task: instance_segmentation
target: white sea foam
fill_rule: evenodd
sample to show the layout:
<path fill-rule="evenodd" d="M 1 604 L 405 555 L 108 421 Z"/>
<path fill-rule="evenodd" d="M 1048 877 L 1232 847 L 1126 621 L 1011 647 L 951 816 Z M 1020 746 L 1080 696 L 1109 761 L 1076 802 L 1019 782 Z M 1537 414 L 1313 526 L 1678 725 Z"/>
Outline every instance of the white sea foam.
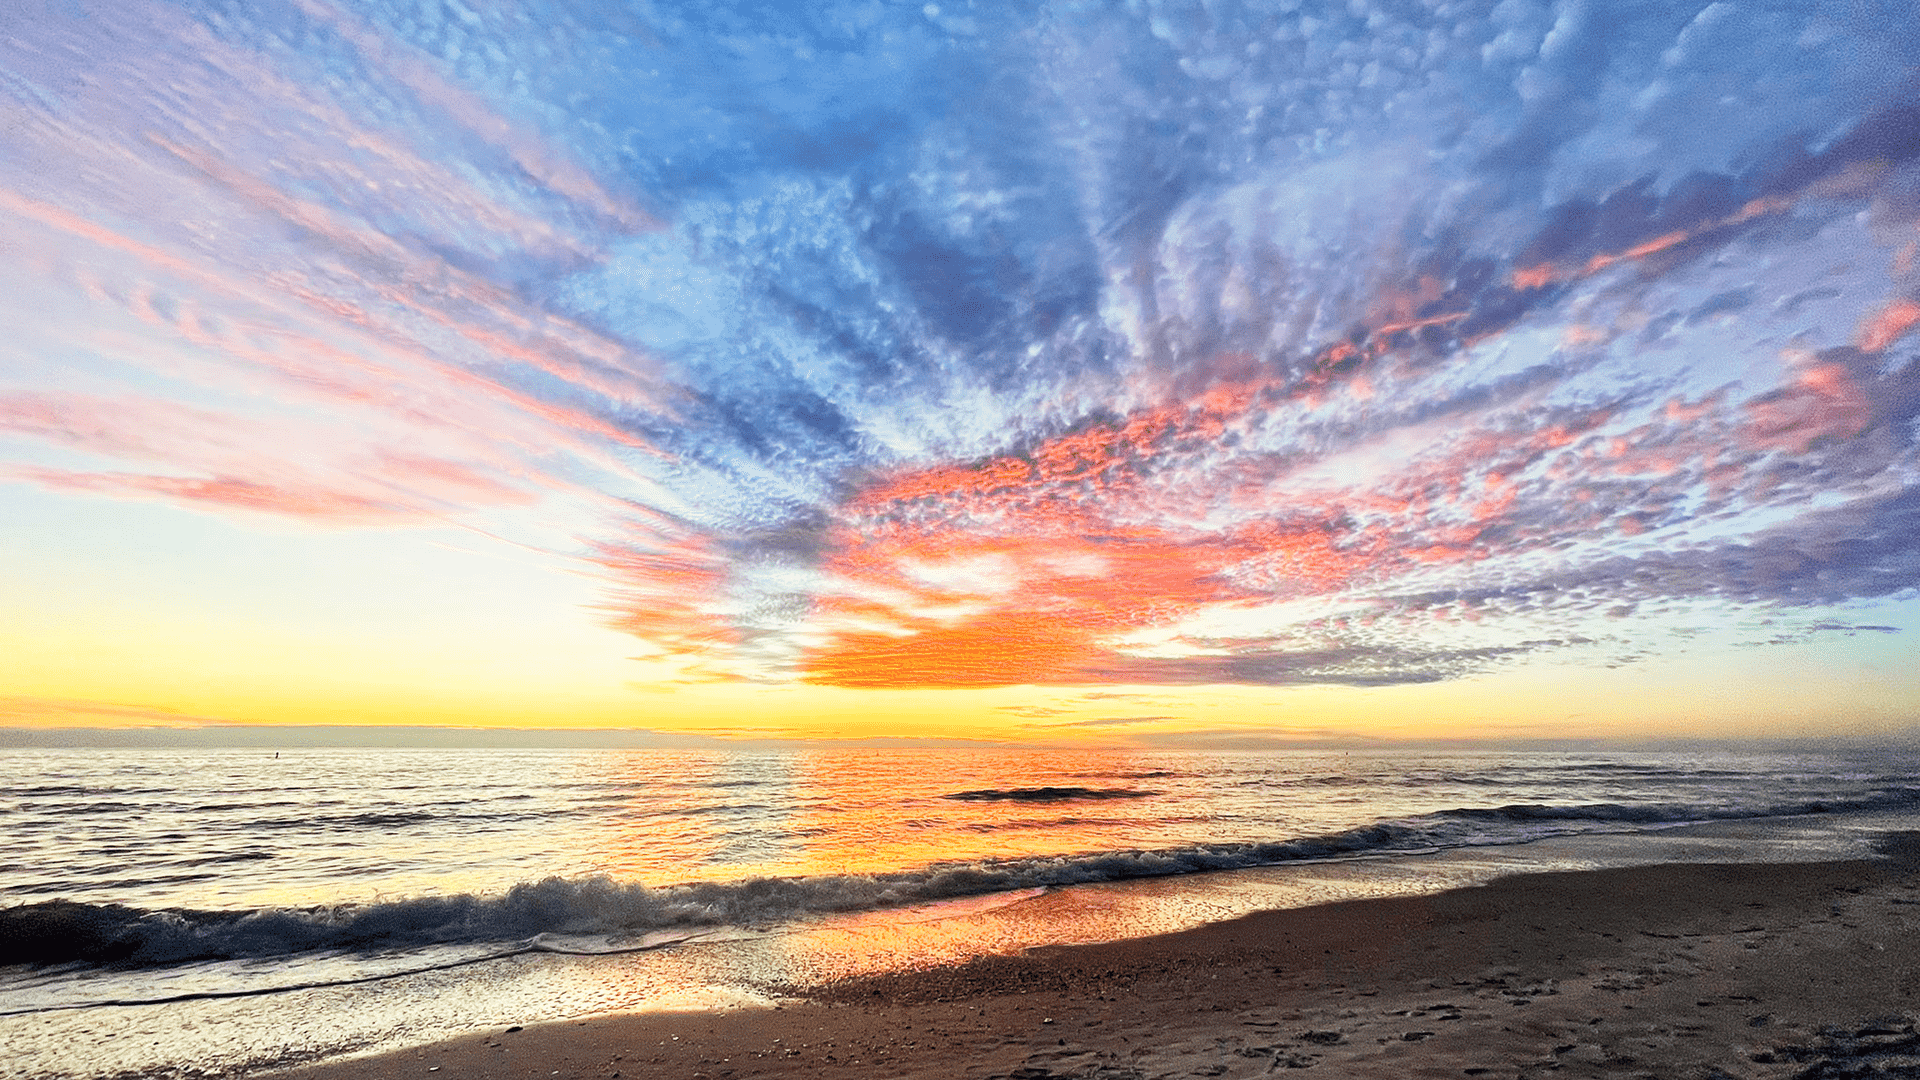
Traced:
<path fill-rule="evenodd" d="M 327 950 L 378 953 L 423 946 L 497 944 L 501 950 L 608 953 L 656 948 L 698 937 L 704 928 L 775 927 L 825 914 L 923 904 L 959 897 L 1318 860 L 1520 843 L 1555 835 L 1645 829 L 1699 821 L 1855 810 L 1897 809 L 1920 805 L 1920 785 L 1874 787 L 1845 798 L 1798 799 L 1786 802 L 1518 804 L 1454 808 L 1320 835 L 1139 850 L 1116 850 L 949 863 L 877 873 L 765 877 L 652 886 L 605 875 L 550 877 L 515 885 L 499 893 L 426 896 L 305 908 L 274 907 L 240 911 L 152 909 L 54 900 L 0 909 L 0 936 L 11 962 L 162 966 L 198 961 L 280 957 Z"/>

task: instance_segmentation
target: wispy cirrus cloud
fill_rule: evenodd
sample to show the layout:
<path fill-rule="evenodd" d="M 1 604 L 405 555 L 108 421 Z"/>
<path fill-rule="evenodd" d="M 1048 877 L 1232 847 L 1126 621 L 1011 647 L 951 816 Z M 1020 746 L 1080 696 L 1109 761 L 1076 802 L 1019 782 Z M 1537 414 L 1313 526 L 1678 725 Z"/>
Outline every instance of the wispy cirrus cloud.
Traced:
<path fill-rule="evenodd" d="M 657 389 L 645 354 L 526 301 L 498 276 L 501 258 L 563 267 L 593 256 L 597 237 L 553 218 L 553 199 L 581 198 L 622 228 L 644 225 L 644 216 L 587 187 L 513 191 L 365 116 L 366 94 L 398 107 L 426 86 L 419 66 L 384 92 L 379 78 L 344 84 L 299 77 L 328 59 L 221 32 L 158 5 L 126 7 L 90 20 L 39 11 L 13 41 L 14 160 L 59 164 L 0 176 L 0 213 L 7 213 L 26 337 L 13 361 L 15 389 L 0 412 L 9 431 L 84 452 L 159 466 L 154 474 L 40 464 L 12 474 L 52 486 L 324 519 L 396 522 L 532 501 L 531 492 L 566 490 L 592 504 L 606 498 L 592 477 L 635 479 L 612 448 L 644 449 L 645 438 L 606 415 Z M 48 366 L 36 356 L 79 354 L 90 361 Z M 80 65 L 52 65 L 53 54 L 88 56 Z"/>
<path fill-rule="evenodd" d="M 1912 40 L 1864 31 L 1848 5 L 1654 5 L 1600 15 L 1578 4 L 1350 5 L 1008 9 L 959 17 L 911 5 L 789 13 L 777 27 L 728 5 L 658 5 L 639 13 L 492 10 L 441 20 L 402 7 L 297 1 L 218 16 L 157 3 L 10 12 L 0 50 L 0 218 L 11 242 L 0 418 L 13 477 L 57 490 L 342 523 L 560 531 L 569 554 L 608 582 L 602 616 L 686 678 L 852 686 L 1426 684 L 1553 656 L 1612 664 L 1681 647 L 1709 625 L 1756 643 L 1862 631 L 1853 610 L 1919 588 L 1920 124 Z"/>
<path fill-rule="evenodd" d="M 538 490 L 501 469 L 502 456 L 481 441 L 457 439 L 447 449 L 474 455 L 468 462 L 419 452 L 419 444 L 431 440 L 394 433 L 392 445 L 337 445 L 332 427 L 304 418 L 278 418 L 269 422 L 252 416 L 197 408 L 166 400 L 29 393 L 0 398 L 0 433 L 32 437 L 93 457 L 138 462 L 173 470 L 192 470 L 190 475 L 19 468 L 13 474 L 51 488 L 237 508 L 340 523 L 408 520 L 462 512 L 476 507 L 531 504 Z M 269 457 L 261 450 L 272 445 L 282 452 Z"/>

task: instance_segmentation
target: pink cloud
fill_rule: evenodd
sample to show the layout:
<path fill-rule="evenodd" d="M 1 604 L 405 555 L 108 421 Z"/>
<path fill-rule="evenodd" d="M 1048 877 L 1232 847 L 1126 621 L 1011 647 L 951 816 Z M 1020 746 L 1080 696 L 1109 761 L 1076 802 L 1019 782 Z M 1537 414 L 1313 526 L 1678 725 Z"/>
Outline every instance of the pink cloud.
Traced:
<path fill-rule="evenodd" d="M 22 469 L 16 474 L 54 489 L 167 500 L 210 507 L 281 513 L 310 520 L 383 522 L 411 516 L 435 518 L 471 508 L 530 504 L 537 496 L 524 484 L 502 479 L 495 461 L 485 467 L 372 442 L 341 443 L 337 428 L 296 416 L 268 419 L 196 408 L 161 399 L 105 398 L 82 395 L 20 394 L 0 398 L 0 431 L 28 435 L 81 452 L 202 473 L 200 477 L 44 469 Z"/>
<path fill-rule="evenodd" d="M 52 489 L 127 497 L 150 497 L 183 503 L 260 512 L 333 524 L 369 524 L 402 521 L 415 515 L 414 509 L 400 504 L 386 503 L 350 493 L 320 488 L 294 488 L 229 477 L 196 478 L 122 473 L 82 473 L 43 469 L 21 469 L 15 474 Z"/>

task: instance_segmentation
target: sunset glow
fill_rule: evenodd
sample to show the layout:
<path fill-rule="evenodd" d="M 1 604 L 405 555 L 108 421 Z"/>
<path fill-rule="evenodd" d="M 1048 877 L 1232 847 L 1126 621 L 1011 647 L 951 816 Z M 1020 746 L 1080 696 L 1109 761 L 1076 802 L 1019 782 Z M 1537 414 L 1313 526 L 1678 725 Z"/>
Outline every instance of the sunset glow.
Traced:
<path fill-rule="evenodd" d="M 636 729 L 717 740 L 918 738 L 1132 745 L 1258 746 L 1394 739 L 1876 735 L 1920 724 L 1920 49 L 1852 3 L 1634 5 L 1547 3 L 841 5 L 780 13 L 754 7 L 152 2 L 13 5 L 0 43 L 0 728 L 317 724 Z"/>

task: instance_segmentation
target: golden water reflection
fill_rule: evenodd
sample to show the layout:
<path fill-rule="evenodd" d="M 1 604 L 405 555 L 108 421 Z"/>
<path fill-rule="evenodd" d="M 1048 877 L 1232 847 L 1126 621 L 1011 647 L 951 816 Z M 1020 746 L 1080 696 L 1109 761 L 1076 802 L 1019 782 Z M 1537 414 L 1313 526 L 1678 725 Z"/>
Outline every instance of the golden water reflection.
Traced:
<path fill-rule="evenodd" d="M 587 834 L 584 858 L 596 872 L 651 885 L 757 877 L 884 873 L 941 864 L 1178 844 L 1191 826 L 1204 822 L 1209 793 L 1197 789 L 1199 772 L 1168 768 L 1164 752 L 1148 759 L 1126 752 L 1062 754 L 1044 751 L 844 750 L 823 751 L 635 753 L 596 760 L 590 782 L 621 794 L 623 814 Z M 1092 792 L 1092 797 L 953 797 L 970 793 L 1034 792 L 1043 790 Z M 1192 814 L 1168 813 L 1169 801 L 1192 801 Z"/>

